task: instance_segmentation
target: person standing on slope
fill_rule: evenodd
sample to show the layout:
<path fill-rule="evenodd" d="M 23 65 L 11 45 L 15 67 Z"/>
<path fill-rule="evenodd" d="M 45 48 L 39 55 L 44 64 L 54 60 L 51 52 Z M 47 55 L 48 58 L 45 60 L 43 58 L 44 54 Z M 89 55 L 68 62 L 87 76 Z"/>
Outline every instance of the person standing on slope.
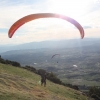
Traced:
<path fill-rule="evenodd" d="M 46 85 L 46 73 L 45 73 L 41 75 L 41 87 L 44 83 L 44 88 Z"/>

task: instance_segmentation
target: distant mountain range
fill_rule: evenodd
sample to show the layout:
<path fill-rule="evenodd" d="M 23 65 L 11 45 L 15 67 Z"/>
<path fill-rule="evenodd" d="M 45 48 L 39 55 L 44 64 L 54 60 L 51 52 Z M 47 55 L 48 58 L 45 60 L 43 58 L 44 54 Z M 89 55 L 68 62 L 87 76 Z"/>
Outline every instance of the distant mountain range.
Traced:
<path fill-rule="evenodd" d="M 65 40 L 53 41 L 49 41 L 35 42 L 26 43 L 17 45 L 12 45 L 14 46 L 8 45 L 0 46 L 0 53 L 7 52 L 5 51 L 18 50 L 33 49 L 49 48 L 51 49 L 52 48 L 68 48 L 79 47 L 93 45 L 100 43 L 100 39 L 98 38 L 87 38 L 83 39 L 73 39 Z"/>
<path fill-rule="evenodd" d="M 6 47 L 4 49 L 5 52 L 1 53 L 0 54 L 4 59 L 7 59 L 17 61 L 23 65 L 27 65 L 26 64 L 30 65 L 34 65 L 34 63 L 38 63 L 42 66 L 43 65 L 44 67 L 44 64 L 40 64 L 46 62 L 47 64 L 47 61 L 49 65 L 52 63 L 50 58 L 51 58 L 52 55 L 57 53 L 60 54 L 61 54 L 60 60 L 61 62 L 60 61 L 61 65 L 63 63 L 67 63 L 65 62 L 73 59 L 73 58 L 76 59 L 75 57 L 77 57 L 77 61 L 78 60 L 83 58 L 78 57 L 81 56 L 84 58 L 85 57 L 86 59 L 87 55 L 91 56 L 91 54 L 96 53 L 98 53 L 94 55 L 99 55 L 100 47 L 100 39 L 71 39 L 73 40 L 68 40 L 52 41 L 35 42 L 34 42 L 18 45 Z M 66 66 L 65 64 L 64 66 Z"/>

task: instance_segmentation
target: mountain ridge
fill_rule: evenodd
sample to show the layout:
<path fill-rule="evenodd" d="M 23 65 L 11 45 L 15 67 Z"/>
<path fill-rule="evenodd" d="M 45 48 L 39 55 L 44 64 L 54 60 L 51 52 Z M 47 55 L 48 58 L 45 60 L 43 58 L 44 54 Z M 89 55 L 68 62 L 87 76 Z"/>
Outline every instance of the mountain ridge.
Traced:
<path fill-rule="evenodd" d="M 0 52 L 2 53 L 7 51 L 16 50 L 32 49 L 36 49 L 47 48 L 66 48 L 64 47 L 68 48 L 75 47 L 85 46 L 88 45 L 86 46 L 90 45 L 94 45 L 96 43 L 100 43 L 100 39 L 98 38 L 87 38 L 83 39 L 76 39 L 62 40 L 57 40 L 53 41 L 52 39 L 52 41 L 48 41 L 34 42 L 27 43 L 16 45 L 11 45 L 13 46 L 8 45 L 7 47 L 7 45 L 3 46 L 0 46 Z"/>

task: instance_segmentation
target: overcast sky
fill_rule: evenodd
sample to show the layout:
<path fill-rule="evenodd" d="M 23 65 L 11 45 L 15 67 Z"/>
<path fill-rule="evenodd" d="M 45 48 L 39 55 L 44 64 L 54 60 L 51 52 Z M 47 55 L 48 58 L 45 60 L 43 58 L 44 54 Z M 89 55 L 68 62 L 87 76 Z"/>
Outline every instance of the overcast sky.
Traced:
<path fill-rule="evenodd" d="M 85 33 L 85 38 L 90 37 L 95 38 L 99 37 L 100 39 L 100 0 L 0 0 L 0 45 L 9 44 L 20 44 L 28 42 L 39 41 L 49 40 L 62 39 L 67 39 L 76 38 L 81 39 L 80 34 L 77 28 L 72 25 L 72 24 L 61 19 L 57 19 L 53 18 L 49 19 L 48 18 L 42 19 L 38 19 L 27 23 L 22 26 L 17 30 L 16 31 L 12 38 L 9 38 L 8 36 L 8 32 L 12 24 L 18 20 L 19 19 L 27 15 L 37 13 L 57 13 L 65 15 L 75 19 L 76 20 L 83 26 Z"/>

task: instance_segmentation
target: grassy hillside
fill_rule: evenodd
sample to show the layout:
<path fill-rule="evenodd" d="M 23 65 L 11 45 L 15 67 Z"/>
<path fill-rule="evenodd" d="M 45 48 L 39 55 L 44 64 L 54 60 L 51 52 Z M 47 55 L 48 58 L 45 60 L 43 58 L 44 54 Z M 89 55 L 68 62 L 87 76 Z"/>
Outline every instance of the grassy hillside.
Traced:
<path fill-rule="evenodd" d="M 0 100 L 87 100 L 89 99 L 80 93 L 80 92 L 67 87 L 62 86 L 57 84 L 55 84 L 47 80 L 47 86 L 45 87 L 41 86 L 39 82 L 40 80 L 40 76 L 33 73 L 22 68 L 14 67 L 10 65 L 2 64 L 0 62 Z"/>

